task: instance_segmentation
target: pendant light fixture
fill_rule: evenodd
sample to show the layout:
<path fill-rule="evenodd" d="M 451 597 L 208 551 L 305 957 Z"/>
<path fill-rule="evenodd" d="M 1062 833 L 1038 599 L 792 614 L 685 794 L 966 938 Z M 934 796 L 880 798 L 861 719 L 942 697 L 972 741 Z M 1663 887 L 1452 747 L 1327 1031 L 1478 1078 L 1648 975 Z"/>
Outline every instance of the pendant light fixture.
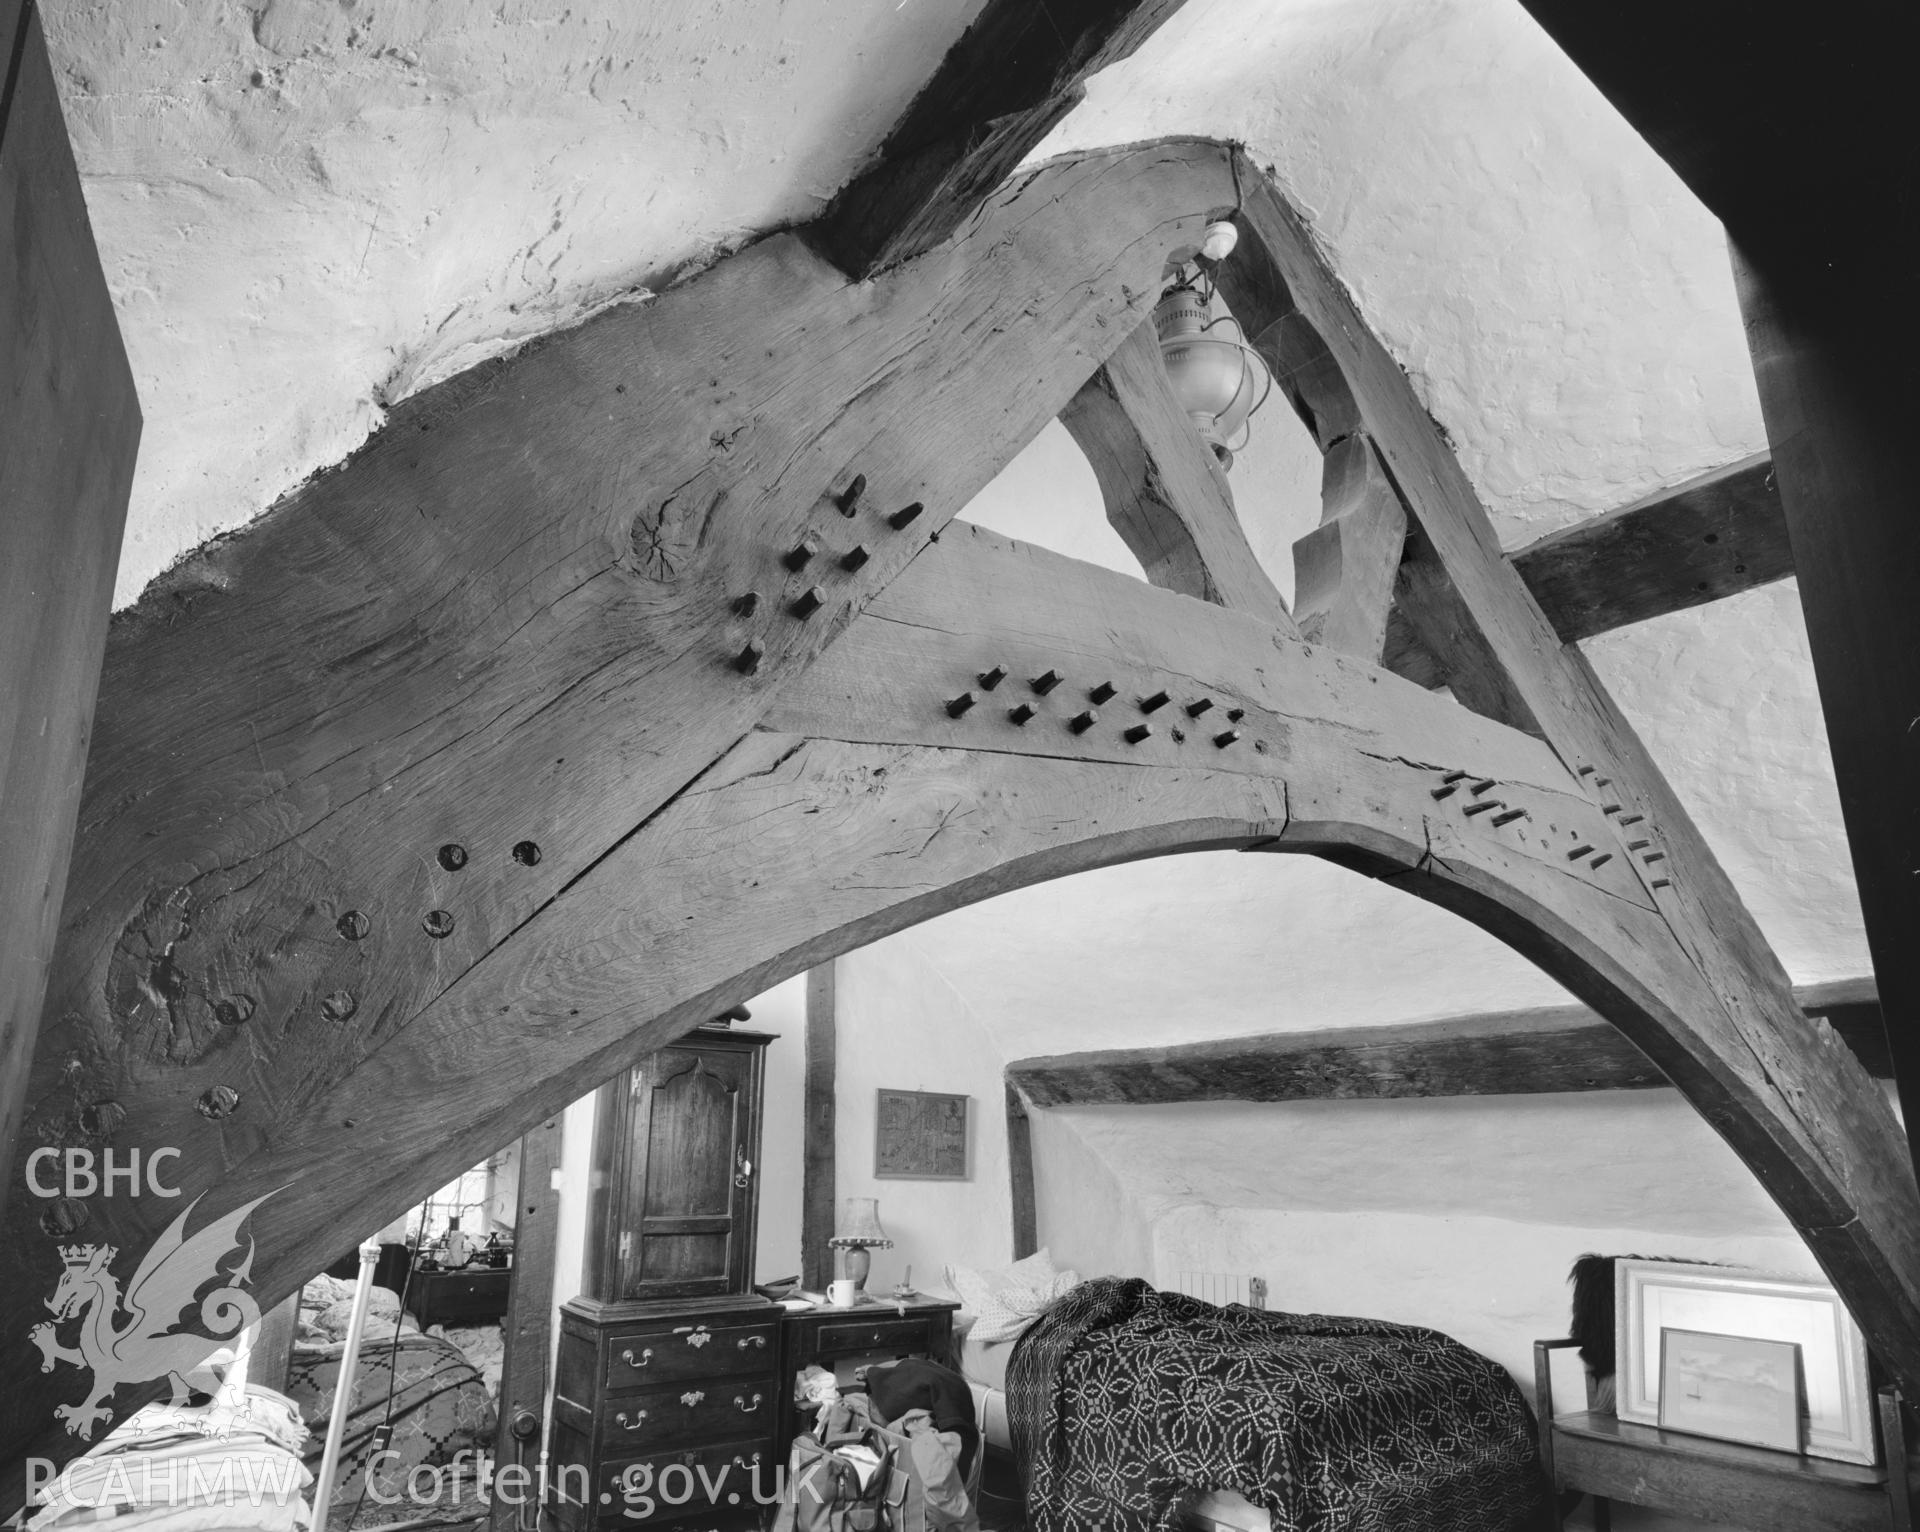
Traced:
<path fill-rule="evenodd" d="M 1164 365 L 1176 400 L 1224 467 L 1231 468 L 1235 451 L 1245 447 L 1251 416 L 1265 403 L 1273 385 L 1271 375 L 1256 351 L 1246 343 L 1239 323 L 1229 314 L 1215 314 L 1215 293 L 1205 269 L 1231 252 L 1238 236 L 1234 224 L 1223 221 L 1209 225 L 1201 245 L 1177 251 L 1168 266 L 1172 281 L 1154 311 L 1154 323 Z"/>

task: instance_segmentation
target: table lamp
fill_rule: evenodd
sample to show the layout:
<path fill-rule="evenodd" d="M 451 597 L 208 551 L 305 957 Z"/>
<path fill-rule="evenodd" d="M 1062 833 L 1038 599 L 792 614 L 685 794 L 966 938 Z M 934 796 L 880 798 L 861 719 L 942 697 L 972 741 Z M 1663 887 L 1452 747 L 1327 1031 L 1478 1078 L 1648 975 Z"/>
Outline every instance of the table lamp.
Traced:
<path fill-rule="evenodd" d="M 845 1252 L 844 1265 L 847 1277 L 853 1282 L 856 1291 L 862 1291 L 871 1265 L 870 1248 L 892 1248 L 893 1242 L 885 1233 L 879 1221 L 877 1198 L 849 1197 L 844 1200 L 836 1233 L 829 1242 L 830 1246 Z"/>

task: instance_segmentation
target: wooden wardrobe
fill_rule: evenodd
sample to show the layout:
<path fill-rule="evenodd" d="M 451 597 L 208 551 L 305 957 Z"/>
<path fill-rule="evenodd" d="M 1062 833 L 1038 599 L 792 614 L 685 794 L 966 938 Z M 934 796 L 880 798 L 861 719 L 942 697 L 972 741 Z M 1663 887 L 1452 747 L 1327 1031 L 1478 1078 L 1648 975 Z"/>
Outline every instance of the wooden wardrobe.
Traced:
<path fill-rule="evenodd" d="M 766 1034 L 702 1027 L 609 1082 L 598 1094 L 584 1295 L 563 1305 L 549 1468 L 549 1505 L 565 1529 L 631 1526 L 644 1501 L 647 1520 L 673 1520 L 691 1532 L 758 1524 L 755 1490 L 770 1495 L 774 1482 L 780 1309 L 753 1291 Z M 690 1488 L 692 1496 L 675 1506 L 670 1497 Z"/>

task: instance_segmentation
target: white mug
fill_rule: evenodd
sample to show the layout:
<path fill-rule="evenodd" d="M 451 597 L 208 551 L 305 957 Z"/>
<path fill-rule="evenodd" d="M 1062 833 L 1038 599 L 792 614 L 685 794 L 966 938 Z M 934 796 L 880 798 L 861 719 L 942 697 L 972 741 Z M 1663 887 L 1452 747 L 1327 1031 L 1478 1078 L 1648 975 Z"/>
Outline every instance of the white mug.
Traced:
<path fill-rule="evenodd" d="M 858 1295 L 856 1284 L 850 1279 L 835 1279 L 827 1286 L 828 1302 L 833 1306 L 845 1308 L 855 1306 Z"/>

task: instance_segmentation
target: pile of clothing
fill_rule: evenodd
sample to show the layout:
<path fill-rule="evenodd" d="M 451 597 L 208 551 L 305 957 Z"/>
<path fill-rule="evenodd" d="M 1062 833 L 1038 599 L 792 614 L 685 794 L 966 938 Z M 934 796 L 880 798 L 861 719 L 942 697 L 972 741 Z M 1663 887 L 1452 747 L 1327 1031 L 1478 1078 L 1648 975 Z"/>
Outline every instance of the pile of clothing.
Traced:
<path fill-rule="evenodd" d="M 71 1532 L 110 1519 L 115 1532 L 305 1532 L 312 1522 L 307 1494 L 314 1478 L 301 1459 L 309 1432 L 296 1405 L 284 1395 L 257 1385 L 247 1385 L 240 1400 L 221 1397 L 201 1405 L 152 1404 L 137 1411 L 84 1456 L 74 1459 L 34 1497 L 37 1508 L 26 1522 L 27 1532 Z"/>
<path fill-rule="evenodd" d="M 841 1395 L 827 1388 L 813 1394 L 821 1406 L 812 1432 L 795 1440 L 775 1532 L 980 1532 L 976 1505 L 981 1455 L 970 1392 L 960 1375 L 933 1363 L 910 1359 L 866 1370 L 866 1392 Z"/>

